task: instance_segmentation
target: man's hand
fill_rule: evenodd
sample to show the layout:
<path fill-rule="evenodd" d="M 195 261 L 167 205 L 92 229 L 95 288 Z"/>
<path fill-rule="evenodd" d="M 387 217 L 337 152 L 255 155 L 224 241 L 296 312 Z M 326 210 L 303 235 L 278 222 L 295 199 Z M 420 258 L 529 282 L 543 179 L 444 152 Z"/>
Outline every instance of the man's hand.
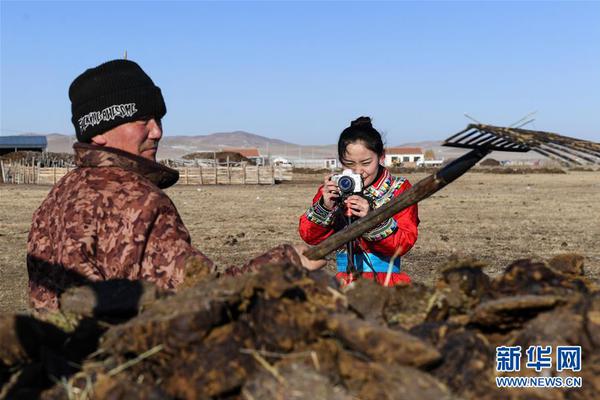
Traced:
<path fill-rule="evenodd" d="M 300 258 L 303 267 L 311 271 L 319 269 L 326 265 L 326 260 L 323 259 L 319 260 L 311 260 L 307 258 L 304 254 L 310 247 L 304 244 L 296 245 L 293 246 Z"/>
<path fill-rule="evenodd" d="M 366 216 L 370 209 L 369 202 L 364 198 L 357 195 L 353 195 L 348 197 L 345 201 L 346 207 L 353 213 L 351 214 L 358 217 L 362 217 Z"/>

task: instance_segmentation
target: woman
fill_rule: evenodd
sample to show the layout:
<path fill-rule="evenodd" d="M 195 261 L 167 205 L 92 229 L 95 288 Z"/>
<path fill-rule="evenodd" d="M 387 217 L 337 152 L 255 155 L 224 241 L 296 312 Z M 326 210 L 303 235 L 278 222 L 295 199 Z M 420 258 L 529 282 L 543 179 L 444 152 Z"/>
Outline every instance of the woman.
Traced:
<path fill-rule="evenodd" d="M 330 174 L 326 177 L 313 200 L 312 204 L 300 219 L 299 232 L 303 240 L 309 244 L 316 245 L 343 228 L 348 222 L 347 215 L 354 219 L 364 217 L 372 210 L 385 204 L 411 187 L 409 181 L 402 177 L 393 177 L 384 165 L 385 152 L 381 135 L 372 125 L 370 117 L 360 117 L 341 133 L 338 143 L 338 156 L 342 165 L 362 178 L 363 189 L 361 193 L 341 196 L 340 189 Z M 352 242 L 350 250 L 355 257 L 348 257 L 347 247 L 337 252 L 337 278 L 344 284 L 348 284 L 358 276 L 384 284 L 390 261 L 394 259 L 392 273 L 388 285 L 405 284 L 410 283 L 410 278 L 406 273 L 401 271 L 401 256 L 410 250 L 417 239 L 419 223 L 417 205 L 413 205 L 396 214 L 391 218 L 367 232 Z"/>

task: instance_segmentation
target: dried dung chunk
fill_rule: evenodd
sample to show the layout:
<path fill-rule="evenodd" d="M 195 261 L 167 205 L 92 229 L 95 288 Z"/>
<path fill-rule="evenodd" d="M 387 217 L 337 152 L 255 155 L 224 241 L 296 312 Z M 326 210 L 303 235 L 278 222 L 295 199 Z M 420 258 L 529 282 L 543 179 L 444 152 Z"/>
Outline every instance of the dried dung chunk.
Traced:
<path fill-rule="evenodd" d="M 433 376 L 413 367 L 398 365 L 391 366 L 379 364 L 370 364 L 369 369 L 371 374 L 371 378 L 368 385 L 362 385 L 356 396 L 358 399 L 370 399 L 375 400 L 386 399 L 443 400 L 449 400 L 455 398 L 451 393 L 445 384 Z"/>
<path fill-rule="evenodd" d="M 3 365 L 4 371 L 0 370 L 0 375 L 4 375 L 3 379 L 5 383 L 0 391 L 0 398 L 31 398 L 36 397 L 44 390 L 55 384 L 56 380 L 73 375 L 87 355 L 96 349 L 98 338 L 103 330 L 92 320 L 81 320 L 73 332 L 66 332 L 54 324 L 26 315 L 0 315 L 0 365 Z M 46 315 L 51 320 L 54 314 Z"/>
<path fill-rule="evenodd" d="M 420 339 L 402 331 L 394 331 L 384 327 L 374 325 L 362 320 L 346 315 L 337 315 L 326 320 L 327 329 L 348 348 L 366 355 L 372 360 L 387 363 L 395 363 L 418 366 L 426 366 L 439 361 L 440 355 L 436 349 Z"/>
<path fill-rule="evenodd" d="M 565 299 L 556 296 L 548 295 L 522 295 L 501 298 L 484 302 L 477 306 L 470 317 L 470 322 L 479 326 L 494 330 L 502 330 L 513 329 L 521 326 L 525 320 L 526 321 L 534 317 L 539 313 L 553 308 L 559 305 L 567 303 Z"/>
<path fill-rule="evenodd" d="M 252 332 L 235 324 L 229 324 L 223 327 L 215 329 L 211 334 L 202 344 L 185 349 L 180 349 L 171 357 L 167 356 L 159 364 L 154 366 L 156 378 L 164 379 L 164 389 L 171 397 L 192 399 L 213 397 L 232 392 L 237 392 L 248 377 L 258 369 L 259 364 L 250 356 L 239 351 L 252 342 Z M 141 366 L 136 369 L 142 372 L 148 367 Z M 164 360 L 168 362 L 163 366 Z"/>
<path fill-rule="evenodd" d="M 164 347 L 161 352 L 131 368 L 131 374 L 143 374 L 150 383 L 162 379 L 165 383 L 165 392 L 172 396 L 186 398 L 204 398 L 239 391 L 245 380 L 260 367 L 253 358 L 241 351 L 245 349 L 263 349 L 276 352 L 293 352 L 297 346 L 303 347 L 319 338 L 324 321 L 331 311 L 338 309 L 336 294 L 319 280 L 312 279 L 304 269 L 290 265 L 286 266 L 269 266 L 255 274 L 204 282 L 175 296 L 158 301 L 137 317 L 108 331 L 102 344 L 103 349 L 121 363 L 157 345 Z"/>
<path fill-rule="evenodd" d="M 0 361 L 7 367 L 25 363 L 39 359 L 43 347 L 54 348 L 60 348 L 68 336 L 67 333 L 58 328 L 54 325 L 23 314 L 19 314 L 9 315 L 0 315 Z"/>
<path fill-rule="evenodd" d="M 258 298 L 269 299 L 298 296 L 310 302 L 307 293 L 318 293 L 328 297 L 328 306 L 335 310 L 336 302 L 325 286 L 317 289 L 317 281 L 308 277 L 308 271 L 292 265 L 276 266 L 266 266 L 258 273 L 204 281 L 193 287 L 183 291 L 174 296 L 156 302 L 141 314 L 127 322 L 109 330 L 104 338 L 102 348 L 115 352 L 123 353 L 130 352 L 140 353 L 159 344 L 171 343 L 175 346 L 180 347 L 202 341 L 203 337 L 214 328 L 238 319 Z"/>
<path fill-rule="evenodd" d="M 315 341 L 322 333 L 319 328 L 327 318 L 327 314 L 313 305 L 293 299 L 280 299 L 276 301 L 257 298 L 251 309 L 240 317 L 239 323 L 245 326 L 254 333 L 254 348 L 261 348 L 284 352 L 291 352 L 297 347 Z"/>
<path fill-rule="evenodd" d="M 484 335 L 474 331 L 464 330 L 448 334 L 442 342 L 441 352 L 443 357 L 442 363 L 432 371 L 435 376 L 447 384 L 453 391 L 468 398 L 480 398 L 493 387 L 494 351 Z"/>
<path fill-rule="evenodd" d="M 310 399 L 321 400 L 351 400 L 355 398 L 348 393 L 346 389 L 341 386 L 332 384 L 327 377 L 304 364 L 294 362 L 278 368 L 267 365 L 268 370 L 263 366 L 260 371 L 246 382 L 242 390 L 243 398 L 252 399 L 265 399 L 298 400 Z"/>
<path fill-rule="evenodd" d="M 239 292 L 235 290 L 234 284 L 229 291 L 225 284 L 217 288 L 211 281 L 204 283 L 170 298 L 154 303 L 144 312 L 125 323 L 113 327 L 107 331 L 102 340 L 101 348 L 113 354 L 135 353 L 139 354 L 158 345 L 176 346 L 177 348 L 196 343 L 201 341 L 203 337 L 215 327 L 228 323 L 232 318 L 242 300 Z"/>
<path fill-rule="evenodd" d="M 345 293 L 349 306 L 353 309 L 363 318 L 380 324 L 384 322 L 384 309 L 390 297 L 391 290 L 371 280 L 365 279 L 358 279 Z"/>
<path fill-rule="evenodd" d="M 431 321 L 427 322 L 424 322 L 410 329 L 409 333 L 431 344 L 437 348 L 441 348 L 441 344 L 449 334 L 458 330 L 464 330 L 464 326 L 459 324 L 445 321 Z"/>
<path fill-rule="evenodd" d="M 60 305 L 61 311 L 89 317 L 104 317 L 109 316 L 114 317 L 121 316 L 125 317 L 135 315 L 143 308 L 148 306 L 160 297 L 164 296 L 163 292 L 159 291 L 153 283 L 138 280 L 134 281 L 122 279 L 95 282 L 78 287 L 71 288 L 60 295 Z"/>
<path fill-rule="evenodd" d="M 600 399 L 600 351 L 597 350 L 593 353 L 584 354 L 584 359 L 582 362 L 582 368 L 581 372 L 568 375 L 574 376 L 572 375 L 581 376 L 583 384 L 581 388 L 566 390 L 564 398 L 570 400 L 579 400 Z"/>
<path fill-rule="evenodd" d="M 527 322 L 520 331 L 514 331 L 512 332 L 510 341 L 525 348 L 532 345 L 580 345 L 584 351 L 591 351 L 593 347 L 585 329 L 585 301 L 581 301 L 570 306 L 560 307 L 548 312 L 542 313 L 535 318 Z"/>
<path fill-rule="evenodd" d="M 84 374 L 78 374 L 67 382 L 55 385 L 52 388 L 41 393 L 39 400 L 76 399 L 99 399 L 122 400 L 134 399 L 155 400 L 170 399 L 173 397 L 168 396 L 158 387 L 149 385 L 142 380 L 138 381 L 132 376 L 122 373 L 112 376 L 100 373 L 96 377 L 93 383 L 91 377 Z"/>
<path fill-rule="evenodd" d="M 476 260 L 459 260 L 446 265 L 442 272 L 442 278 L 444 283 L 453 290 L 459 291 L 472 298 L 480 298 L 485 295 L 489 290 L 490 284 L 489 277 L 481 270 L 488 265 Z"/>
<path fill-rule="evenodd" d="M 503 274 L 492 282 L 492 288 L 497 295 L 533 294 L 537 295 L 552 294 L 567 297 L 572 294 L 589 292 L 588 288 L 583 280 L 570 277 L 562 274 L 548 267 L 545 263 L 539 262 L 534 262 L 528 259 L 523 259 L 513 263 L 505 270 Z"/>
<path fill-rule="evenodd" d="M 356 352 L 348 351 L 342 349 L 336 353 L 337 367 L 327 368 L 320 367 L 322 371 L 335 371 L 336 377 L 330 377 L 331 382 L 340 382 L 355 398 L 364 399 L 415 399 L 419 400 L 440 399 L 451 399 L 452 395 L 444 384 L 433 376 L 413 367 L 403 365 L 369 361 Z"/>
<path fill-rule="evenodd" d="M 170 398 L 161 388 L 149 385 L 129 379 L 125 379 L 117 375 L 113 377 L 109 377 L 101 374 L 93 388 L 94 398 L 101 399 L 133 399 L 158 400 Z"/>
<path fill-rule="evenodd" d="M 454 315 L 467 314 L 469 310 L 478 304 L 484 296 L 489 295 L 490 289 L 490 282 L 489 278 L 481 269 L 487 265 L 477 261 L 469 259 L 470 260 L 456 260 L 452 261 L 444 268 L 441 279 L 437 283 L 436 288 L 436 292 L 429 302 L 429 306 L 427 316 L 427 321 L 437 321 L 444 320 Z"/>
<path fill-rule="evenodd" d="M 588 299 L 585 322 L 586 324 L 586 330 L 588 333 L 593 346 L 598 349 L 600 349 L 600 292 L 596 292 Z"/>
<path fill-rule="evenodd" d="M 383 311 L 383 317 L 389 326 L 408 329 L 424 321 L 427 313 L 428 302 L 434 290 L 419 283 L 414 283 L 409 286 L 396 286 L 392 288 L 387 288 L 389 293 L 389 297 Z"/>
<path fill-rule="evenodd" d="M 554 257 L 549 260 L 548 263 L 551 268 L 561 273 L 583 276 L 584 274 L 584 257 L 578 254 L 572 253 L 562 254 Z"/>

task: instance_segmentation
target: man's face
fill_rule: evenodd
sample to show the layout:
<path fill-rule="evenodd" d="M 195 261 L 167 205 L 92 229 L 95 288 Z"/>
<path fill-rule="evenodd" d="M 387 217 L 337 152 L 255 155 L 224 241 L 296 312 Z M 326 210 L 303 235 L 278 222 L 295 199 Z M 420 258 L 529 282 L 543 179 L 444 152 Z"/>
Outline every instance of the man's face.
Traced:
<path fill-rule="evenodd" d="M 92 138 L 93 143 L 98 145 L 111 147 L 126 151 L 132 154 L 137 155 L 155 161 L 158 144 L 162 136 L 162 128 L 161 121 L 151 117 L 149 118 L 122 124 L 102 134 Z"/>

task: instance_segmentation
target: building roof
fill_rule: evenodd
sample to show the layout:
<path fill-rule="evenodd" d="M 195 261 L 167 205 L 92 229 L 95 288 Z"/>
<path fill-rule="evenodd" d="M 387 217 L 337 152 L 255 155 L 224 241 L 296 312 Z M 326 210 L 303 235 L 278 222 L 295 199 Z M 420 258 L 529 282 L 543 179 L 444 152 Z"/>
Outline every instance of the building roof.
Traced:
<path fill-rule="evenodd" d="M 222 151 L 238 153 L 247 158 L 254 157 L 260 157 L 259 150 L 256 148 L 223 148 Z"/>
<path fill-rule="evenodd" d="M 410 154 L 423 154 L 422 148 L 418 147 L 390 147 L 385 149 L 387 155 L 396 155 L 401 154 L 399 155 Z"/>
<path fill-rule="evenodd" d="M 0 148 L 41 148 L 45 149 L 48 145 L 47 140 L 45 136 L 0 136 Z"/>

